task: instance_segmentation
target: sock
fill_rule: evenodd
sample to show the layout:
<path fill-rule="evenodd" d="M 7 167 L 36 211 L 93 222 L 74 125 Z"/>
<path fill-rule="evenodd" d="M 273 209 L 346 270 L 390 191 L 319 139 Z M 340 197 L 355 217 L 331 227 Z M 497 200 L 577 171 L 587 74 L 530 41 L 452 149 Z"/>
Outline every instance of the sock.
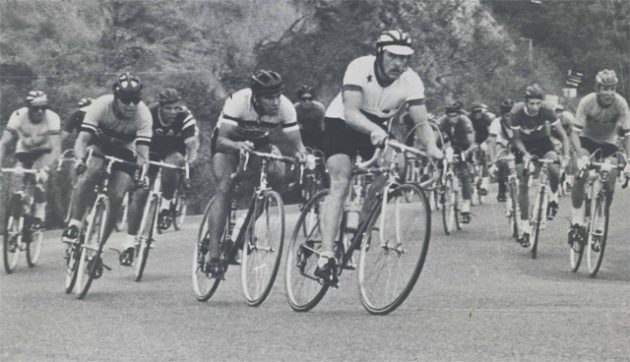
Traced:
<path fill-rule="evenodd" d="M 37 203 L 35 204 L 35 208 L 34 217 L 38 218 L 43 222 L 45 221 L 46 211 L 46 202 L 42 203 Z"/>
<path fill-rule="evenodd" d="M 82 227 L 81 226 L 81 221 L 76 219 L 71 219 L 68 224 L 68 226 L 74 226 L 78 228 Z"/>
<path fill-rule="evenodd" d="M 471 201 L 469 200 L 463 200 L 461 207 L 461 212 L 465 213 L 469 213 L 470 211 L 471 205 Z"/>
<path fill-rule="evenodd" d="M 572 206 L 571 219 L 571 223 L 573 224 L 577 224 L 581 226 L 585 224 L 584 216 L 584 212 L 582 207 L 577 208 L 573 207 Z"/>
<path fill-rule="evenodd" d="M 549 202 L 555 202 L 557 205 L 559 200 L 558 192 L 557 191 L 555 192 L 551 192 L 549 198 Z"/>
<path fill-rule="evenodd" d="M 123 250 L 125 250 L 129 248 L 134 248 L 136 244 L 136 235 L 133 235 L 127 234 L 126 237 L 124 244 Z"/>
<path fill-rule="evenodd" d="M 166 210 L 170 209 L 171 205 L 172 199 L 168 199 L 164 198 L 163 199 L 160 206 L 160 211 L 162 210 Z"/>

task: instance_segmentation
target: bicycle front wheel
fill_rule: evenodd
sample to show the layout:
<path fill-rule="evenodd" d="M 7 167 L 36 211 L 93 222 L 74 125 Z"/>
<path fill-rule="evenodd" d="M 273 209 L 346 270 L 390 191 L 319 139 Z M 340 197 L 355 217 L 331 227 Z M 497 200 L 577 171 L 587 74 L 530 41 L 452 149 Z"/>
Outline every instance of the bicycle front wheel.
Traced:
<path fill-rule="evenodd" d="M 284 204 L 280 195 L 274 191 L 268 191 L 255 204 L 255 209 L 248 226 L 242 255 L 241 278 L 242 289 L 246 298 L 248 305 L 255 306 L 262 304 L 270 292 L 276 277 L 280 264 L 283 247 L 285 222 Z"/>
<path fill-rule="evenodd" d="M 393 311 L 402 304 L 414 287 L 423 267 L 427 255 L 431 231 L 431 221 L 430 208 L 426 196 L 422 190 L 413 184 L 403 184 L 389 192 L 387 203 L 380 205 L 380 209 L 373 214 L 368 227 L 366 235 L 362 243 L 359 264 L 358 281 L 361 301 L 366 310 L 372 314 L 386 314 Z"/>
<path fill-rule="evenodd" d="M 16 217 L 14 210 L 20 209 L 19 201 L 14 197 L 12 197 L 9 207 L 5 209 L 5 215 L 3 239 L 3 259 L 5 271 L 7 274 L 11 274 L 15 269 L 17 265 L 20 253 L 23 224 L 23 217 Z"/>
<path fill-rule="evenodd" d="M 91 210 L 88 219 L 87 229 L 84 236 L 84 242 L 81 246 L 82 248 L 77 275 L 77 285 L 78 299 L 83 299 L 86 295 L 94 279 L 98 278 L 102 275 L 103 269 L 101 255 L 104 244 L 104 237 L 107 220 L 110 210 L 109 200 L 105 197 L 98 197 L 93 208 Z"/>
<path fill-rule="evenodd" d="M 27 242 L 26 247 L 26 257 L 27 263 L 29 267 L 34 267 L 40 259 L 43 242 L 43 232 L 41 228 L 31 231 L 31 238 L 30 242 Z"/>
<path fill-rule="evenodd" d="M 153 240 L 153 232 L 156 222 L 160 199 L 157 194 L 152 194 L 150 199 L 147 203 L 144 210 L 138 235 L 139 241 L 139 245 L 136 249 L 134 268 L 135 274 L 135 281 L 141 281 L 146 265 L 151 247 L 151 244 Z"/>
<path fill-rule="evenodd" d="M 205 209 L 198 233 L 197 241 L 195 243 L 192 264 L 192 282 L 194 295 L 199 302 L 206 302 L 214 293 L 220 283 L 221 279 L 217 278 L 211 278 L 206 271 L 205 267 L 208 256 L 210 239 L 209 233 L 208 220 L 210 215 L 210 211 L 215 199 L 213 196 L 208 203 Z M 224 235 L 220 237 L 223 239 Z M 227 223 L 229 224 L 229 219 Z"/>
<path fill-rule="evenodd" d="M 608 229 L 609 214 L 608 201 L 605 192 L 600 192 L 597 196 L 591 212 L 591 219 L 586 248 L 587 264 L 589 272 L 589 276 L 593 278 L 597 275 L 603 261 L 604 253 L 606 245 Z"/>
<path fill-rule="evenodd" d="M 454 230 L 460 228 L 459 224 L 458 215 L 458 204 L 457 195 L 453 187 L 454 187 L 452 180 L 448 180 L 441 192 L 442 216 L 444 230 L 446 235 L 450 235 Z"/>
<path fill-rule="evenodd" d="M 292 309 L 299 312 L 306 312 L 315 307 L 324 296 L 328 288 L 328 284 L 322 284 L 314 274 L 321 250 L 322 238 L 322 232 L 321 215 L 324 201 L 328 194 L 329 190 L 322 190 L 313 197 L 303 208 L 292 234 L 287 254 L 285 280 L 285 288 L 288 302 Z M 304 225 L 308 225 L 308 230 L 304 232 Z"/>
<path fill-rule="evenodd" d="M 537 195 L 535 203 L 534 202 L 535 207 L 533 216 L 533 224 L 531 230 L 532 230 L 530 251 L 532 259 L 536 259 L 541 225 L 545 216 L 546 212 L 547 199 L 547 195 L 545 191 L 540 191 Z"/>

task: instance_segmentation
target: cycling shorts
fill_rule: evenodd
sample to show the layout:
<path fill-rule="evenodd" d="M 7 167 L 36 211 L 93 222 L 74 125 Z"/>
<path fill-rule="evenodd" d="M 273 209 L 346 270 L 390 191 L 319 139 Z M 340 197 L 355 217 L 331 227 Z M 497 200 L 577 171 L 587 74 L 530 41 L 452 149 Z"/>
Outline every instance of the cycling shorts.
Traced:
<path fill-rule="evenodd" d="M 357 153 L 365 160 L 371 159 L 375 151 L 375 147 L 371 142 L 370 135 L 361 133 L 348 126 L 344 120 L 339 118 L 327 118 L 323 119 L 325 124 L 324 134 L 323 151 L 327 159 L 337 154 L 343 154 L 347 155 L 351 158 L 355 157 Z"/>
<path fill-rule="evenodd" d="M 618 147 L 614 144 L 597 142 L 588 137 L 580 136 L 581 147 L 587 151 L 591 154 L 597 150 L 597 149 L 601 149 L 601 155 L 604 159 L 613 155 L 618 151 Z"/>

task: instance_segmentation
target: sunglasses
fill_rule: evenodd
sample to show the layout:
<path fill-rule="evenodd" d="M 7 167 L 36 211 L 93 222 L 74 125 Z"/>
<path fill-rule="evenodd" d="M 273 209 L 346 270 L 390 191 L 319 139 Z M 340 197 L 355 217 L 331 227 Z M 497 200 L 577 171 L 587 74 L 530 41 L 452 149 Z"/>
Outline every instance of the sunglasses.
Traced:
<path fill-rule="evenodd" d="M 454 118 L 459 116 L 459 113 L 450 113 L 446 115 L 448 116 L 446 117 L 450 118 Z"/>
<path fill-rule="evenodd" d="M 121 96 L 118 98 L 123 104 L 128 105 L 132 104 L 136 105 L 141 101 L 141 97 L 139 96 Z"/>
<path fill-rule="evenodd" d="M 305 101 L 310 101 L 314 98 L 310 97 L 303 97 L 302 100 Z"/>

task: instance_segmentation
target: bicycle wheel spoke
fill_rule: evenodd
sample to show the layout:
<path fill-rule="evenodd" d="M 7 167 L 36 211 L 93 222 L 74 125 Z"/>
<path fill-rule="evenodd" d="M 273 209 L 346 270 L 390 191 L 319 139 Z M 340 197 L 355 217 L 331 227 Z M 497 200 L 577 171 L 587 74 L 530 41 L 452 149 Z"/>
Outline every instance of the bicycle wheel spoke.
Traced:
<path fill-rule="evenodd" d="M 396 309 L 405 299 L 413 288 L 423 266 L 428 248 L 430 233 L 430 209 L 426 198 L 422 191 L 411 185 L 402 185 L 393 191 L 392 196 L 380 211 L 376 213 L 370 223 L 368 234 L 368 240 L 362 244 L 358 277 L 362 302 L 364 306 L 370 313 L 379 314 L 386 314 Z M 389 221 L 376 230 L 375 226 L 380 224 L 379 220 L 384 217 Z M 404 196 L 414 194 L 412 200 Z"/>
<path fill-rule="evenodd" d="M 207 301 L 215 292 L 221 280 L 217 278 L 210 278 L 205 271 L 205 264 L 208 253 L 210 235 L 210 231 L 208 226 L 210 211 L 215 198 L 213 198 L 208 203 L 205 209 L 201 224 L 200 225 L 197 240 L 194 244 L 194 248 L 192 264 L 192 281 L 193 291 L 197 300 L 201 302 Z M 225 237 L 221 234 L 221 238 Z M 226 232 L 224 228 L 224 234 Z"/>

